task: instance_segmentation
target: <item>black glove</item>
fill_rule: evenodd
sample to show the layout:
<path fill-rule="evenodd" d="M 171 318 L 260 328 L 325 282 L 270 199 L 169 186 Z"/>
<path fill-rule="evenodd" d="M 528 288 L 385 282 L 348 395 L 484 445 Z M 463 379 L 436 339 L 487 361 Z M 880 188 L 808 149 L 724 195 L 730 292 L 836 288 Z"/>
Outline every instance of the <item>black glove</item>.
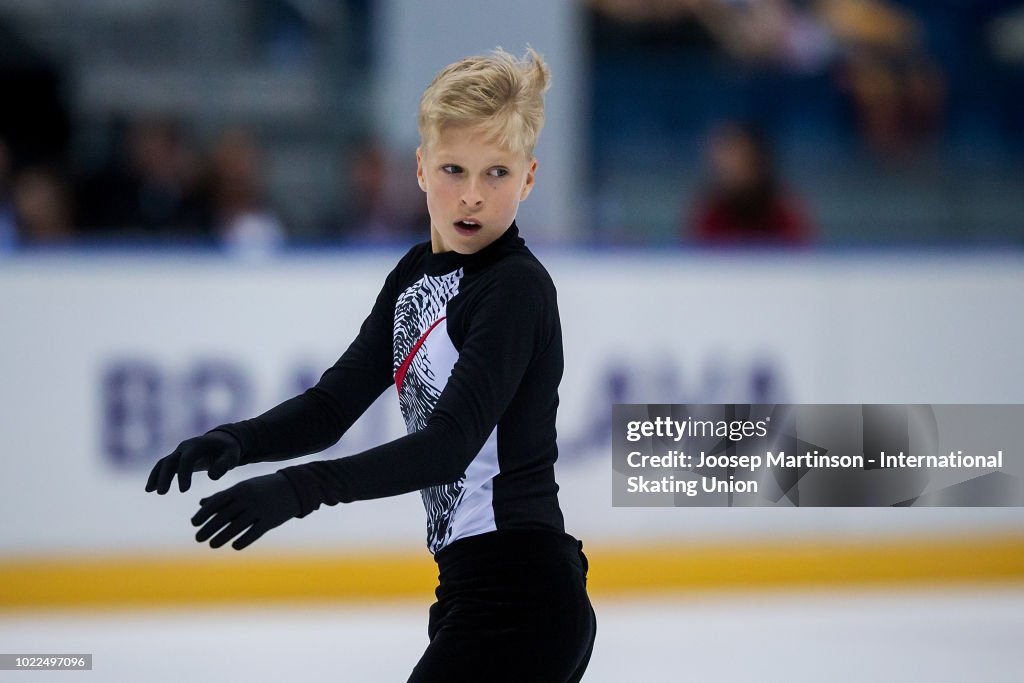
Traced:
<path fill-rule="evenodd" d="M 201 544 L 216 533 L 210 543 L 211 547 L 217 548 L 244 531 L 232 544 L 233 549 L 240 550 L 251 544 L 269 530 L 278 526 L 292 518 L 301 516 L 300 501 L 294 488 L 285 475 L 277 473 L 251 478 L 206 498 L 200 500 L 200 509 L 192 518 L 192 525 L 199 526 L 205 524 L 196 534 L 196 540 Z"/>
<path fill-rule="evenodd" d="M 174 475 L 178 475 L 180 491 L 185 492 L 190 488 L 192 473 L 196 471 L 208 470 L 208 474 L 211 479 L 216 480 L 223 476 L 227 471 L 239 465 L 241 461 L 241 447 L 237 439 L 229 433 L 221 431 L 211 431 L 204 435 L 183 441 L 173 453 L 159 460 L 152 469 L 146 487 L 147 492 L 155 491 L 161 495 L 167 493 Z"/>

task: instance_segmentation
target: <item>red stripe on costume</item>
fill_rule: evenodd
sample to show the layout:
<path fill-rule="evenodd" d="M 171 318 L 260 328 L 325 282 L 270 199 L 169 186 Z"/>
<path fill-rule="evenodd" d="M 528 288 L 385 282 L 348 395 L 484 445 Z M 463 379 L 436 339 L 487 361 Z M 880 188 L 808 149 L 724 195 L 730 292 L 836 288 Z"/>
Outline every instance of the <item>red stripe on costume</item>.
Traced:
<path fill-rule="evenodd" d="M 403 361 L 395 375 L 396 390 L 400 393 L 404 380 L 406 374 L 413 358 L 429 334 L 438 324 L 444 320 L 446 316 L 442 316 L 429 327 L 420 337 L 415 343 L 407 356 Z"/>

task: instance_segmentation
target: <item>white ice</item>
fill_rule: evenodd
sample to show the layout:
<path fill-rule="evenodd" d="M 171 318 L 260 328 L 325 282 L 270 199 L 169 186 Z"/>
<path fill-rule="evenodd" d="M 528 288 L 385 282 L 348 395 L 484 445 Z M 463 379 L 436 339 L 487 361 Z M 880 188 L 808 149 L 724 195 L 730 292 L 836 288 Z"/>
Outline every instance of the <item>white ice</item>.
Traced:
<path fill-rule="evenodd" d="M 585 682 L 592 683 L 648 683 L 676 681 L 783 681 L 790 683 L 832 681 L 1024 681 L 1024 586 L 962 587 L 940 586 L 928 589 L 902 589 L 661 595 L 642 599 L 594 599 L 599 621 L 597 644 Z M 93 653 L 92 672 L 0 672 L 0 680 L 102 682 L 291 681 L 310 683 L 315 681 L 404 682 L 426 643 L 426 603 L 375 605 L 334 604 L 316 608 L 269 606 L 217 609 L 0 614 L 0 653 Z"/>

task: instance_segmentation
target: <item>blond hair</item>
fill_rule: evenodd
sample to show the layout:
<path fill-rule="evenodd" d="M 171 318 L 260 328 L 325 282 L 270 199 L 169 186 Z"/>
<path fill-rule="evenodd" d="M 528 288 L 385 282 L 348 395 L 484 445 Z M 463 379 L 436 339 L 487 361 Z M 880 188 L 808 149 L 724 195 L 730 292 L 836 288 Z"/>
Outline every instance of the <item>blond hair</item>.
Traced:
<path fill-rule="evenodd" d="M 532 158 L 535 145 L 544 122 L 544 107 L 543 94 L 549 86 L 550 71 L 540 55 L 529 46 L 523 59 L 519 59 L 499 47 L 488 55 L 468 57 L 448 65 L 434 78 L 421 97 L 418 122 L 422 145 L 430 146 L 447 127 L 467 126 L 480 130 L 504 149 L 524 152 L 527 159 Z"/>

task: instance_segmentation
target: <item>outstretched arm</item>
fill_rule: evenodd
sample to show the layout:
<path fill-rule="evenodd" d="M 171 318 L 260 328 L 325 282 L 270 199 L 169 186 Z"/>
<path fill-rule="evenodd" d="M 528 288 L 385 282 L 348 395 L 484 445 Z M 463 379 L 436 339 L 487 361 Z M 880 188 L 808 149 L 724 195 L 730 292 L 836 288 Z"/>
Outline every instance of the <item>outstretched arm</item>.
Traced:
<path fill-rule="evenodd" d="M 356 338 L 335 364 L 325 372 L 315 386 L 269 410 L 256 418 L 219 426 L 204 435 L 183 441 L 174 452 L 156 463 L 147 482 L 146 490 L 167 493 L 176 474 L 183 493 L 190 487 L 192 472 L 207 470 L 211 479 L 217 479 L 234 467 L 249 463 L 284 460 L 320 451 L 336 443 L 351 426 L 393 381 L 391 372 L 392 354 L 392 325 L 398 267 L 389 275 L 369 315 L 364 321 Z"/>
<path fill-rule="evenodd" d="M 393 381 L 392 370 L 392 326 L 395 295 L 387 282 L 371 312 L 362 325 L 358 335 L 338 361 L 324 373 L 318 383 L 303 393 L 284 402 L 255 418 L 216 427 L 213 431 L 225 432 L 235 437 L 240 443 L 242 454 L 241 464 L 284 460 L 321 451 L 336 443 L 351 426 Z"/>

